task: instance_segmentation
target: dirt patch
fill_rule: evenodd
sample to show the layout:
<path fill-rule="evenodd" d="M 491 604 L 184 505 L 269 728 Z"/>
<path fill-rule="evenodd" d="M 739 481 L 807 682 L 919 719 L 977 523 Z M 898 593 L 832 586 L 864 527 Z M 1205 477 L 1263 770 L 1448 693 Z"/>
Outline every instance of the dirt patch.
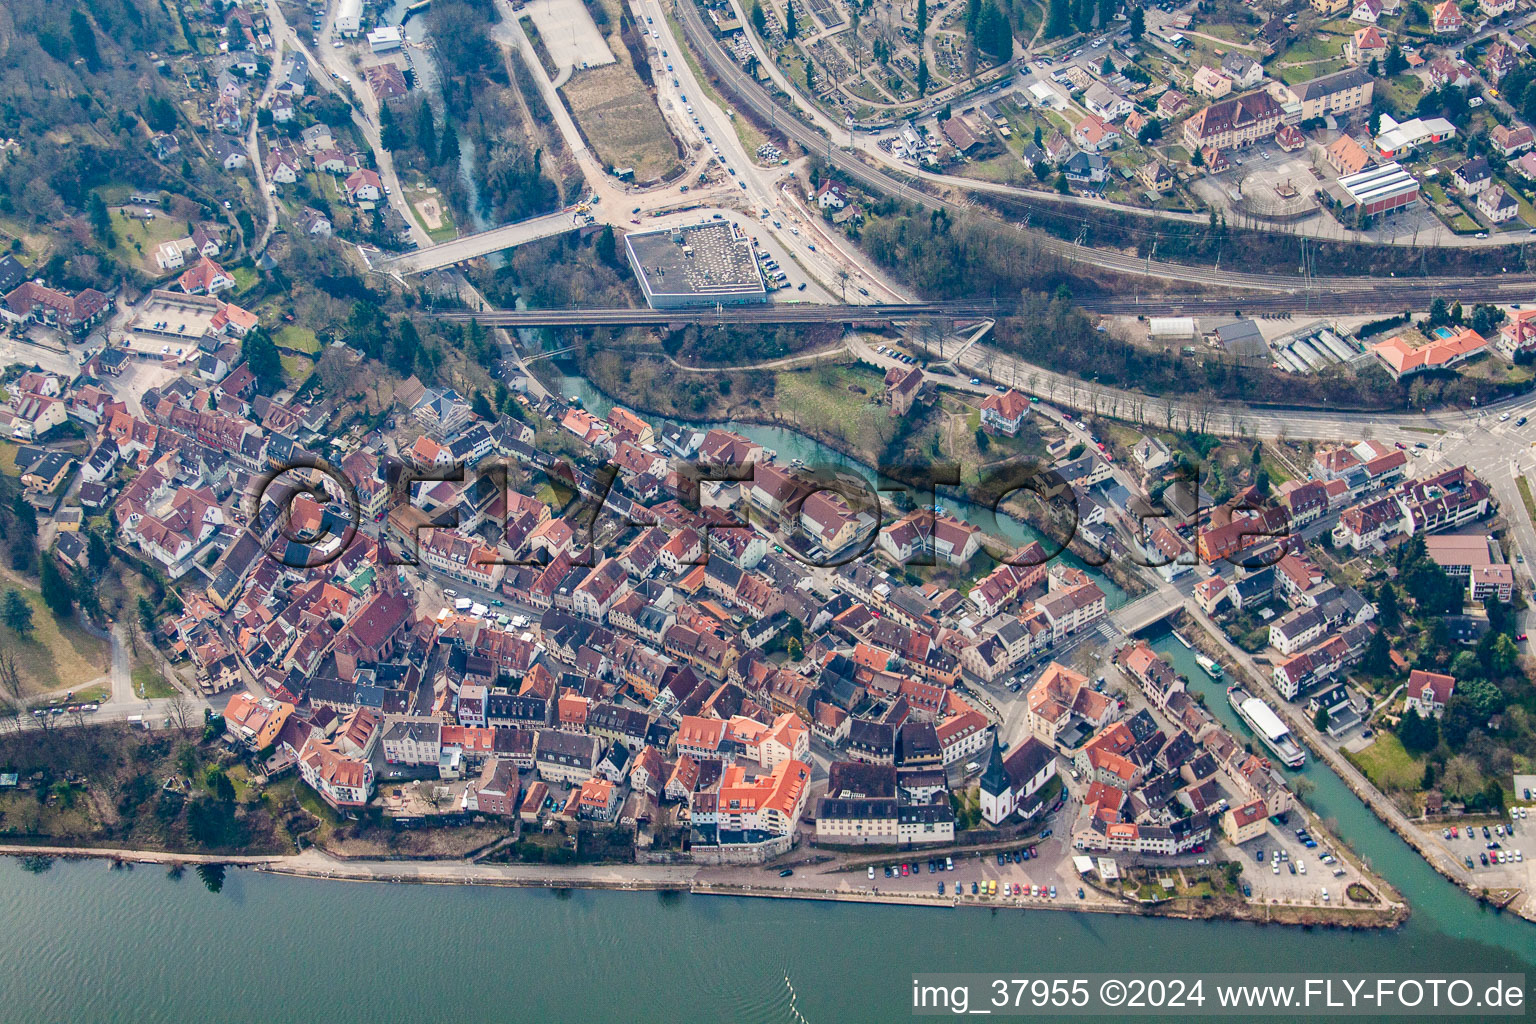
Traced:
<path fill-rule="evenodd" d="M 414 206 L 428 232 L 439 230 L 442 226 L 442 211 L 440 203 L 436 198 L 428 197 L 415 202 Z"/>
<path fill-rule="evenodd" d="M 633 71 L 621 63 L 576 72 L 561 90 L 574 118 L 589 143 L 608 168 L 631 168 L 636 182 L 656 181 L 675 174 L 680 165 L 678 149 L 651 95 Z"/>

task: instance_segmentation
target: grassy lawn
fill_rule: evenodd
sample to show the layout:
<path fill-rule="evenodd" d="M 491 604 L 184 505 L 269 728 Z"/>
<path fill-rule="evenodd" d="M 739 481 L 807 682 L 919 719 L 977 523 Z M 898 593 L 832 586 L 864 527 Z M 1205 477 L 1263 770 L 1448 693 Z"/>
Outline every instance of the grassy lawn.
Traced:
<path fill-rule="evenodd" d="M 1423 91 L 1423 86 L 1418 78 L 1408 73 L 1404 73 L 1388 79 L 1377 79 L 1375 95 L 1386 100 L 1399 115 L 1407 115 L 1415 109 Z"/>
<path fill-rule="evenodd" d="M 826 365 L 807 371 L 785 371 L 777 375 L 775 393 L 780 407 L 798 422 L 816 430 L 839 435 L 861 452 L 879 452 L 892 431 L 884 408 L 873 403 L 874 397 L 883 394 L 883 378 L 872 370 L 848 365 Z"/>
<path fill-rule="evenodd" d="M 311 355 L 318 353 L 321 348 L 313 330 L 295 325 L 287 325 L 273 334 L 273 341 L 280 348 Z"/>
<path fill-rule="evenodd" d="M 172 696 L 175 692 L 174 686 L 167 681 L 161 673 L 150 664 L 141 662 L 135 665 L 131 674 L 134 692 L 139 697 L 145 699 L 163 698 Z"/>
<path fill-rule="evenodd" d="M 1525 476 L 1521 475 L 1516 478 L 1516 484 L 1529 518 L 1536 524 L 1536 501 L 1533 497 L 1530 485 Z"/>
<path fill-rule="evenodd" d="M 155 251 L 164 242 L 187 237 L 186 222 L 171 218 L 158 211 L 155 218 L 147 221 L 124 216 L 114 210 L 111 217 L 112 227 L 118 239 L 118 251 L 138 269 L 152 276 L 159 277 L 166 273 L 160 269 L 154 258 Z"/>
<path fill-rule="evenodd" d="M 253 268 L 245 266 L 231 268 L 229 272 L 235 281 L 235 293 L 244 293 L 257 284 L 258 280 L 257 272 Z"/>
<path fill-rule="evenodd" d="M 282 355 L 280 361 L 285 375 L 289 382 L 296 385 L 303 382 L 313 371 L 314 365 L 311 360 L 301 356 L 294 356 Z"/>
<path fill-rule="evenodd" d="M 994 182 L 1032 185 L 1036 182 L 1032 173 L 1026 169 L 1018 158 L 1007 152 L 996 156 L 964 164 L 959 170 L 962 175 Z"/>
<path fill-rule="evenodd" d="M 1296 67 L 1285 67 L 1280 70 L 1279 76 L 1286 84 L 1293 85 L 1308 81 L 1344 69 L 1348 64 L 1341 56 L 1337 59 Z"/>
<path fill-rule="evenodd" d="M 0 587 L 17 589 L 33 608 L 33 630 L 24 638 L 0 623 L 0 644 L 14 654 L 24 693 L 35 694 L 57 690 L 78 688 L 84 683 L 107 673 L 109 666 L 108 642 L 87 633 L 74 618 L 60 623 L 50 613 L 36 589 L 5 579 Z"/>
<path fill-rule="evenodd" d="M 0 441 L 0 474 L 19 478 L 20 473 L 15 462 L 16 453 L 19 449 L 18 445 L 9 441 Z"/>
<path fill-rule="evenodd" d="M 1417 792 L 1423 777 L 1423 761 L 1408 754 L 1394 733 L 1378 729 L 1375 733 L 1375 742 L 1369 747 L 1357 753 L 1347 753 L 1349 760 L 1369 777 L 1374 784 L 1384 792 L 1394 790 Z"/>

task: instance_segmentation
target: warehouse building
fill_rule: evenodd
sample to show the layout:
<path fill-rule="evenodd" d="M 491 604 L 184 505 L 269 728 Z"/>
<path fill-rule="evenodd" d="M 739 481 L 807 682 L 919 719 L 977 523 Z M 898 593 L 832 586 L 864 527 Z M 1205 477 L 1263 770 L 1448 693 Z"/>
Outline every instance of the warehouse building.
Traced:
<path fill-rule="evenodd" d="M 625 244 L 628 260 L 652 309 L 670 309 L 766 302 L 768 293 L 750 240 L 728 221 L 708 221 L 692 226 L 626 234 Z"/>
<path fill-rule="evenodd" d="M 1339 204 L 1341 214 L 1363 217 L 1372 217 L 1414 205 L 1419 199 L 1419 182 L 1395 161 L 1339 178 L 1335 188 L 1330 189 L 1331 197 Z"/>

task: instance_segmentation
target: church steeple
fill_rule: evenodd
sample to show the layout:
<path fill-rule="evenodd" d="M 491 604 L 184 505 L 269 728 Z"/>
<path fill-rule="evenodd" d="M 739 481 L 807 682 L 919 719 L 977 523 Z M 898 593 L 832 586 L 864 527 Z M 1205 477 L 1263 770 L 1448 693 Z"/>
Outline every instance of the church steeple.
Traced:
<path fill-rule="evenodd" d="M 1011 789 L 1011 782 L 1004 768 L 1000 743 L 994 738 L 989 763 L 980 780 L 980 791 L 997 798 Z"/>

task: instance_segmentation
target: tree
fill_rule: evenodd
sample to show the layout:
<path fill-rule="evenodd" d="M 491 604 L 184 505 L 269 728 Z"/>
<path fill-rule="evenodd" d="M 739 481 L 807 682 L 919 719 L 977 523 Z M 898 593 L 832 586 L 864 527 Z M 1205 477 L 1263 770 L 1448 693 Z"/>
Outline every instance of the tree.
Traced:
<path fill-rule="evenodd" d="M 405 133 L 398 123 L 390 107 L 386 104 L 381 104 L 379 114 L 380 138 L 381 145 L 387 150 L 394 152 L 404 147 L 406 143 Z"/>
<path fill-rule="evenodd" d="M 611 225 L 605 225 L 594 241 L 594 251 L 598 258 L 604 265 L 615 268 L 619 267 L 615 235 Z"/>
<path fill-rule="evenodd" d="M 451 121 L 445 120 L 441 144 L 438 154 L 438 161 L 439 165 L 454 163 L 458 161 L 460 154 L 460 145 L 457 133 Z"/>
<path fill-rule="evenodd" d="M 1435 719 L 1422 716 L 1416 709 L 1408 709 L 1400 720 L 1396 734 L 1406 750 L 1411 753 L 1423 753 L 1434 748 L 1438 742 L 1438 727 Z"/>
<path fill-rule="evenodd" d="M 408 319 L 401 319 L 398 332 L 390 349 L 389 366 L 401 376 L 409 376 L 415 365 L 421 344 L 419 335 L 413 322 Z"/>
<path fill-rule="evenodd" d="M 275 344 L 265 329 L 259 326 L 249 330 L 242 342 L 242 355 L 257 382 L 258 391 L 268 395 L 276 393 L 282 387 L 283 375 L 280 355 Z"/>
<path fill-rule="evenodd" d="M 785 33 L 786 39 L 794 39 L 797 35 L 797 30 L 796 19 L 793 4 L 787 2 L 785 6 Z"/>
<path fill-rule="evenodd" d="M 1456 798 L 1464 800 L 1479 793 L 1483 786 L 1483 777 L 1474 760 L 1465 754 L 1455 756 L 1446 764 L 1440 783 L 1442 790 Z"/>
<path fill-rule="evenodd" d="M 117 239 L 111 223 L 110 216 L 100 195 L 93 192 L 90 196 L 87 205 L 87 213 L 92 226 L 93 233 L 99 242 L 109 248 L 115 248 Z"/>
<path fill-rule="evenodd" d="M 1451 750 L 1460 750 L 1474 730 L 1481 728 L 1487 721 L 1486 716 L 1479 715 L 1474 705 L 1461 691 L 1460 686 L 1448 701 L 1439 721 L 1441 735 Z"/>
<path fill-rule="evenodd" d="M 767 19 L 759 0 L 754 0 L 750 12 L 750 20 L 759 37 L 767 38 Z"/>
<path fill-rule="evenodd" d="M 191 723 L 194 706 L 180 688 L 173 685 L 173 690 L 167 705 L 169 715 L 178 730 L 185 734 L 188 730 Z"/>
<path fill-rule="evenodd" d="M 430 163 L 435 160 L 438 150 L 437 134 L 434 114 L 430 104 L 423 101 L 417 112 L 416 127 L 416 145 L 422 152 L 426 160 Z"/>
<path fill-rule="evenodd" d="M 13 588 L 8 588 L 0 604 L 0 619 L 14 632 L 25 638 L 30 635 L 34 627 L 32 606 L 26 600 L 20 592 Z"/>
<path fill-rule="evenodd" d="M 1057 174 L 1054 184 L 1056 191 L 1061 194 L 1070 194 L 1070 186 L 1067 178 L 1064 172 Z"/>
<path fill-rule="evenodd" d="M 1377 621 L 1385 629 L 1395 629 L 1401 624 L 1401 614 L 1395 587 L 1391 583 L 1383 581 L 1376 590 L 1375 601 L 1377 612 Z"/>
<path fill-rule="evenodd" d="M 109 543 L 101 531 L 97 530 L 92 530 L 87 533 L 88 563 L 93 571 L 100 573 L 108 567 L 111 557 L 111 551 Z"/>
<path fill-rule="evenodd" d="M 1045 31 L 1046 38 L 1054 38 L 1066 35 L 1072 31 L 1071 18 L 1071 0 L 1050 0 Z"/>
<path fill-rule="evenodd" d="M 0 687 L 13 698 L 20 699 L 22 686 L 18 670 L 15 663 L 14 654 L 7 648 L 0 648 Z"/>
<path fill-rule="evenodd" d="M 1115 67 L 1112 59 L 1107 53 L 1101 65 L 1100 71 L 1101 75 L 1108 77 L 1115 73 Z"/>
<path fill-rule="evenodd" d="M 102 65 L 94 29 L 83 10 L 77 7 L 71 12 L 69 21 L 71 37 L 76 53 L 85 61 L 87 69 L 93 73 L 99 71 Z"/>
<path fill-rule="evenodd" d="M 925 95 L 929 86 L 930 76 L 925 57 L 920 56 L 916 74 L 916 85 L 920 96 Z"/>
<path fill-rule="evenodd" d="M 1043 151 L 1044 142 L 1043 141 L 1043 132 L 1041 126 L 1037 124 L 1034 129 L 1032 140 L 1035 147 Z"/>
<path fill-rule="evenodd" d="M 1328 709 L 1320 705 L 1314 714 L 1313 720 L 1314 728 L 1320 732 L 1325 731 L 1328 727 L 1330 718 Z"/>
<path fill-rule="evenodd" d="M 982 0 L 978 16 L 976 29 L 973 37 L 978 48 L 991 56 L 1000 63 L 1012 59 L 1014 43 L 1011 23 L 999 7 L 990 0 Z"/>
<path fill-rule="evenodd" d="M 205 778 L 210 791 L 214 794 L 215 798 L 225 803 L 232 803 L 236 797 L 236 792 L 232 783 L 224 769 L 218 766 L 209 766 L 206 771 Z"/>
<path fill-rule="evenodd" d="M 1385 676 L 1391 672 L 1390 648 L 1385 631 L 1378 628 L 1372 635 L 1362 659 L 1362 666 L 1365 671 L 1373 675 Z"/>
<path fill-rule="evenodd" d="M 156 610 L 153 604 L 143 595 L 139 595 L 136 604 L 136 611 L 139 623 L 143 631 L 148 634 L 152 634 L 156 626 Z"/>
<path fill-rule="evenodd" d="M 1139 42 L 1143 36 L 1145 29 L 1145 20 L 1143 8 L 1137 5 L 1131 11 L 1129 18 L 1129 34 L 1132 42 Z"/>
<path fill-rule="evenodd" d="M 40 559 L 40 579 L 42 595 L 44 602 L 55 617 L 61 619 L 69 618 L 73 611 L 74 590 L 58 569 L 54 559 L 50 554 Z"/>
<path fill-rule="evenodd" d="M 1150 117 L 1137 134 L 1138 141 L 1145 145 L 1158 141 L 1163 137 L 1164 129 L 1161 120 Z"/>
<path fill-rule="evenodd" d="M 1394 76 L 1406 70 L 1408 66 L 1406 59 L 1399 45 L 1394 42 L 1389 48 L 1386 56 L 1384 68 L 1385 74 L 1389 77 Z"/>
<path fill-rule="evenodd" d="M 1203 166 L 1205 162 L 1202 149 L 1196 148 L 1191 155 L 1191 165 L 1197 168 Z"/>

